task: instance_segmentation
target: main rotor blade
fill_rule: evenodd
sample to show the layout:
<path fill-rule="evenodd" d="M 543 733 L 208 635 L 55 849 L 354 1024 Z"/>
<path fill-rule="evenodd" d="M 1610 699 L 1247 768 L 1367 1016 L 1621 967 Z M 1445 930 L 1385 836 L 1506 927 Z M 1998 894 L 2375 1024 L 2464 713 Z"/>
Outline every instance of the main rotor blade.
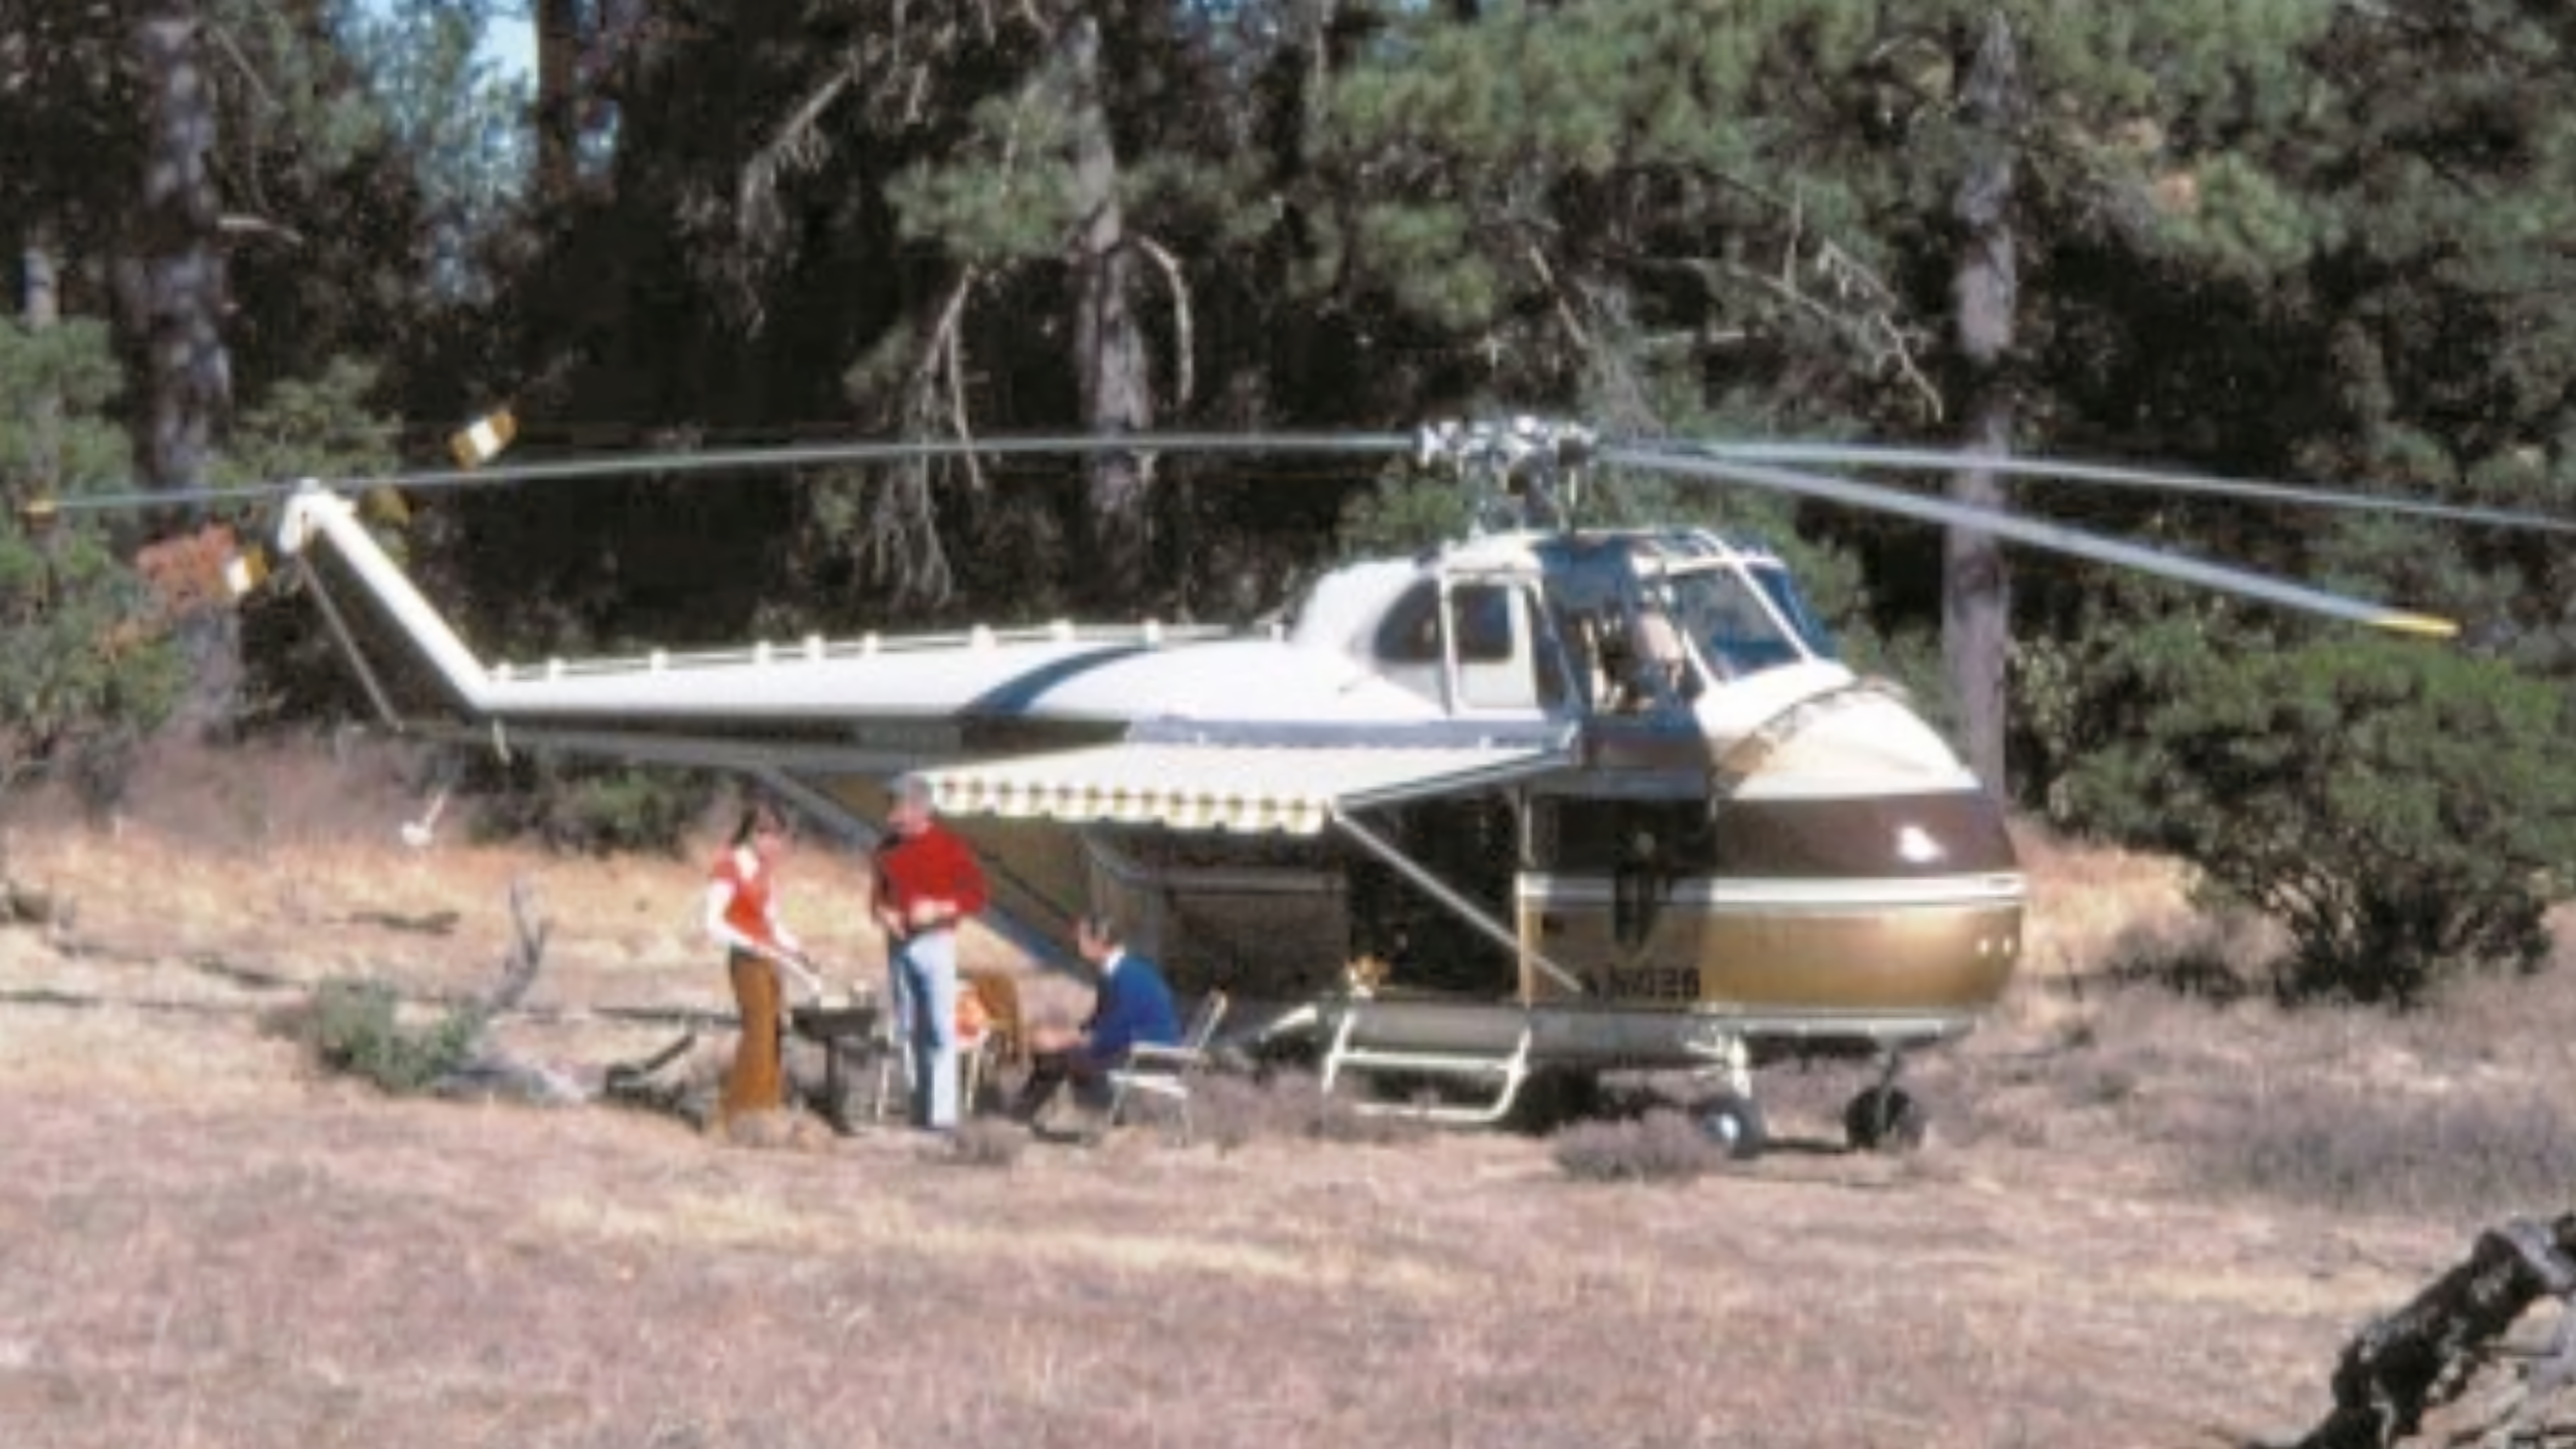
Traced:
<path fill-rule="evenodd" d="M 2032 546 L 2130 568 L 2331 617 L 2406 633 L 2449 638 L 2458 632 L 2453 622 L 2288 582 L 2272 576 L 2123 541 L 2009 513 L 1803 471 L 1623 444 L 1602 447 L 1602 462 L 1827 500 L 1950 526 L 1972 528 Z"/>
<path fill-rule="evenodd" d="M 1901 470 L 1954 472 L 1974 468 L 2015 476 L 2230 497 L 2561 533 L 2576 533 L 2576 520 L 2519 510 L 2505 510 L 2363 494 L 2341 493 L 2309 485 L 2218 478 L 2199 473 L 1945 450 L 1830 443 L 1752 442 L 1684 444 L 1689 450 L 1735 461 L 1803 465 L 1882 467 Z M 1638 447 L 1659 445 L 1638 439 Z"/>
<path fill-rule="evenodd" d="M 1130 434 L 989 437 L 972 440 L 878 441 L 716 449 L 667 449 L 648 453 L 523 462 L 470 469 L 442 468 L 312 479 L 335 491 L 382 487 L 423 490 L 642 475 L 766 470 L 968 456 L 1086 456 L 1113 453 L 1187 452 L 1216 455 L 1302 454 L 1315 455 L 1409 455 L 1418 441 L 1404 434 L 1254 433 L 1250 434 L 1134 433 Z M 251 501 L 283 496 L 303 486 L 301 480 L 209 489 L 182 494 L 145 491 L 56 499 L 59 510 L 100 511 Z"/>

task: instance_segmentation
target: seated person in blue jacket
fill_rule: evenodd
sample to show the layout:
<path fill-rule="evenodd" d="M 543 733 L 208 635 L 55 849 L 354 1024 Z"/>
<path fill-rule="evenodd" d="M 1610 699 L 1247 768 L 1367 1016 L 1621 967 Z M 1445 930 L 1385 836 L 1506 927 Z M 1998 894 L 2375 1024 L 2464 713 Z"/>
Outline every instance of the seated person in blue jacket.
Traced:
<path fill-rule="evenodd" d="M 1131 1048 L 1139 1044 L 1170 1045 L 1178 1041 L 1179 1029 L 1173 998 L 1167 982 L 1153 963 L 1126 950 L 1115 924 L 1104 917 L 1086 917 L 1076 921 L 1076 950 L 1096 985 L 1095 1009 L 1081 1029 L 1042 1025 L 1031 1030 L 1032 1071 L 1012 1114 L 1021 1122 L 1033 1121 L 1067 1081 L 1073 1082 L 1078 1100 L 1096 1109 L 1108 1104 L 1108 1072 L 1124 1063 Z"/>

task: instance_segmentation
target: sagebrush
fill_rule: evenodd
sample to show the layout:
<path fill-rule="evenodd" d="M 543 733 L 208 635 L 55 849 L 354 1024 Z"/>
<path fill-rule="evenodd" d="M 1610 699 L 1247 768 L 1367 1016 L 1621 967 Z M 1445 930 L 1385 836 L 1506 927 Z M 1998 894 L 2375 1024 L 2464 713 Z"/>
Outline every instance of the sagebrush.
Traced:
<path fill-rule="evenodd" d="M 474 1007 L 450 1007 L 425 1024 L 404 1022 L 401 999 L 392 988 L 378 981 L 336 978 L 319 983 L 300 1015 L 288 1025 L 327 1069 L 359 1077 L 394 1095 L 421 1095 L 468 1062 L 485 1021 Z"/>

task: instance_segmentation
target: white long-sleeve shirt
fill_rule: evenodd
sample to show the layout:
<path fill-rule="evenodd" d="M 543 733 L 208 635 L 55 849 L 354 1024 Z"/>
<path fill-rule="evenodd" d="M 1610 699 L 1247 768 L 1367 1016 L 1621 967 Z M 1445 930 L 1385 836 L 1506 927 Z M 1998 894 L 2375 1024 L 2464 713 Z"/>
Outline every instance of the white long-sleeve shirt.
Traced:
<path fill-rule="evenodd" d="M 744 929 L 735 918 L 737 879 L 744 882 L 759 881 L 766 885 L 767 865 L 748 847 L 733 850 L 730 873 L 720 870 L 710 881 L 705 898 L 704 923 L 709 939 L 728 949 L 771 958 L 782 951 L 791 956 L 802 954 L 800 941 L 778 921 L 775 895 L 764 890 L 759 913 L 762 936 Z"/>

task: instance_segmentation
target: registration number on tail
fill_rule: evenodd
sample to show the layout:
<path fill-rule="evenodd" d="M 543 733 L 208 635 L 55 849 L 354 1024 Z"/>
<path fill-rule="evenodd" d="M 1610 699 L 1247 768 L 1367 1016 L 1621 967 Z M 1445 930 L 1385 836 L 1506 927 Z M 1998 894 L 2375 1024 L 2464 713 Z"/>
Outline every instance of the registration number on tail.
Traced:
<path fill-rule="evenodd" d="M 1616 998 L 1676 1002 L 1697 1001 L 1701 995 L 1700 975 L 1696 966 L 1636 965 L 1606 968 L 1599 976 L 1602 994 Z"/>

